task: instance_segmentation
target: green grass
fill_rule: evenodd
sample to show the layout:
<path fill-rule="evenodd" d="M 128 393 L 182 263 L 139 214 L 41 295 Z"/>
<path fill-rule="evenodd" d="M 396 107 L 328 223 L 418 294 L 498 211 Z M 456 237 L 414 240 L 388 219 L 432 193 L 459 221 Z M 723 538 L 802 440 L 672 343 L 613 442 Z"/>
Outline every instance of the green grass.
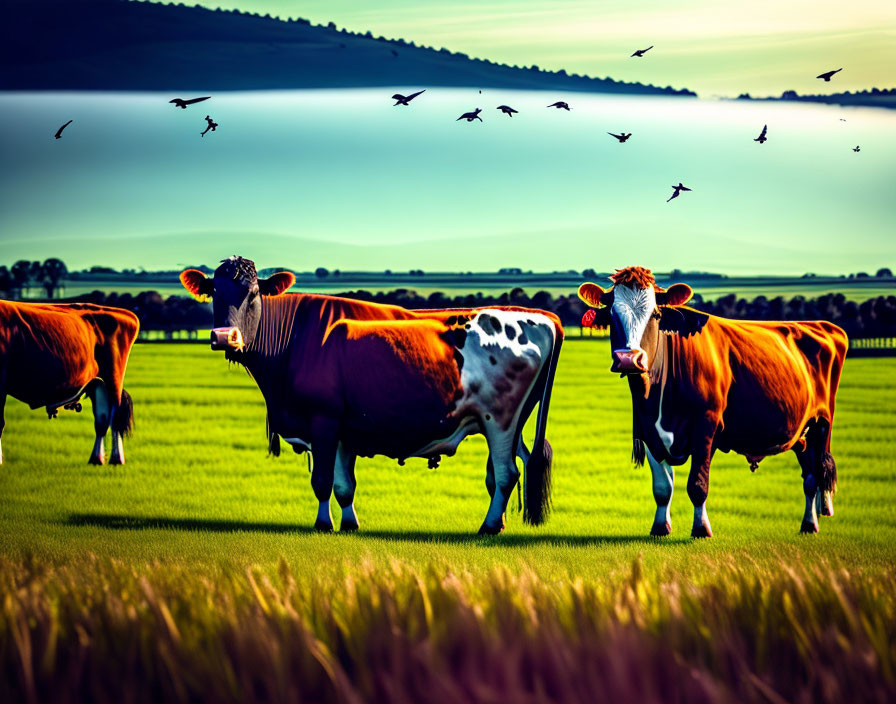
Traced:
<path fill-rule="evenodd" d="M 433 562 L 458 569 L 484 571 L 499 565 L 515 572 L 530 568 L 545 579 L 598 578 L 626 569 L 640 553 L 647 571 L 671 567 L 700 581 L 708 562 L 735 557 L 765 564 L 778 560 L 807 563 L 827 558 L 848 567 L 879 569 L 896 563 L 896 421 L 896 359 L 848 359 L 840 389 L 832 446 L 841 477 L 833 518 L 821 520 L 821 534 L 809 537 L 797 534 L 804 504 L 798 467 L 792 453 L 766 459 L 754 475 L 741 456 L 717 454 L 713 465 L 708 510 L 716 538 L 693 543 L 689 537 L 692 509 L 685 492 L 686 466 L 678 470 L 672 506 L 673 536 L 659 541 L 648 538 L 654 510 L 648 469 L 631 466 L 630 403 L 626 383 L 608 372 L 609 355 L 606 341 L 570 339 L 564 347 L 554 390 L 548 432 L 555 451 L 553 515 L 542 528 L 529 528 L 512 509 L 504 535 L 483 541 L 474 537 L 489 504 L 484 482 L 486 447 L 483 438 L 470 438 L 436 470 L 428 470 L 424 460 L 410 460 L 403 468 L 387 458 L 359 459 L 356 504 L 363 529 L 356 535 L 317 535 L 310 530 L 317 510 L 304 457 L 285 451 L 278 459 L 266 456 L 263 404 L 259 392 L 245 372 L 200 345 L 136 346 L 125 381 L 135 400 L 136 433 L 126 444 L 127 465 L 96 467 L 85 464 L 92 445 L 92 420 L 88 405 L 80 416 L 66 411 L 55 421 L 12 400 L 7 403 L 0 485 L 0 554 L 15 558 L 32 555 L 59 563 L 92 553 L 131 562 L 159 560 L 214 569 L 274 564 L 284 556 L 298 574 L 333 570 L 368 559 L 384 564 L 393 558 L 424 568 Z"/>

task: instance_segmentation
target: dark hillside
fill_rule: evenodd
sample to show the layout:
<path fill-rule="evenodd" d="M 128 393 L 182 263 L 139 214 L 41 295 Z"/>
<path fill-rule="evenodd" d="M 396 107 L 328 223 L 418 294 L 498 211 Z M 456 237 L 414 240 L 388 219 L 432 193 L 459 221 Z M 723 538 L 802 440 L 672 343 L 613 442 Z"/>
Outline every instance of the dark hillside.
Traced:
<path fill-rule="evenodd" d="M 451 86 L 588 91 L 612 93 L 695 95 L 688 91 L 572 75 L 496 64 L 440 49 L 419 47 L 403 40 L 388 40 L 336 29 L 335 25 L 319 26 L 300 19 L 288 20 L 197 7 L 116 0 L 61 1 L 57 0 L 9 0 L 0 4 L 0 90 L 233 90 L 385 86 Z"/>

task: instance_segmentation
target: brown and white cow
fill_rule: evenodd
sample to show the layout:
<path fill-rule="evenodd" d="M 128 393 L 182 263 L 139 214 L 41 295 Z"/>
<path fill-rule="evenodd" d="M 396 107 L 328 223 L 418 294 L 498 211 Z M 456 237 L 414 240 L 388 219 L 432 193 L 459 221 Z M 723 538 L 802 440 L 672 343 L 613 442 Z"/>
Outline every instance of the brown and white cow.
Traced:
<path fill-rule="evenodd" d="M 4 427 L 3 411 L 7 394 L 35 408 L 45 407 L 50 418 L 56 417 L 59 407 L 80 409 L 79 399 L 85 394 L 91 399 L 94 413 L 96 438 L 88 463 L 101 464 L 105 463 L 104 438 L 111 425 L 112 433 L 111 464 L 124 464 L 123 439 L 132 430 L 133 410 L 131 398 L 122 385 L 130 351 L 138 333 L 139 323 L 136 315 L 126 310 L 83 303 L 65 304 L 43 304 L 0 301 L 0 437 Z"/>
<path fill-rule="evenodd" d="M 256 381 L 266 401 L 271 452 L 278 454 L 280 437 L 298 451 L 311 451 L 313 459 L 312 484 L 319 506 L 315 528 L 325 531 L 333 530 L 329 501 L 333 492 L 342 510 L 341 531 L 359 528 L 353 504 L 356 485 L 354 467 L 357 456 L 426 457 L 434 467 L 441 454 L 452 455 L 466 435 L 484 433 L 490 450 L 485 482 L 492 500 L 479 533 L 496 534 L 503 530 L 507 502 L 520 477 L 515 458 L 520 456 L 525 467 L 524 520 L 533 525 L 543 522 L 549 509 L 551 448 L 544 436 L 552 382 L 564 333 L 557 317 L 545 312 L 515 308 L 420 311 L 323 295 L 285 294 L 296 278 L 286 271 L 259 281 L 253 261 L 233 256 L 222 263 L 211 278 L 192 268 L 181 273 L 181 282 L 193 295 L 211 297 L 214 310 L 213 349 L 225 350 L 227 359 L 242 364 Z M 522 428 L 537 403 L 539 407 L 535 440 L 531 455 L 522 440 Z"/>
<path fill-rule="evenodd" d="M 597 310 L 597 324 L 611 326 L 612 370 L 628 378 L 633 402 L 634 460 L 643 465 L 645 453 L 651 468 L 657 509 L 651 535 L 670 534 L 669 505 L 673 489 L 673 467 L 691 460 L 687 489 L 695 510 L 692 534 L 695 538 L 712 536 L 706 509 L 710 464 L 715 450 L 744 454 L 754 471 L 762 457 L 794 450 L 802 470 L 806 506 L 801 531 L 818 532 L 817 514 L 833 515 L 831 496 L 836 486 L 836 468 L 830 449 L 836 391 L 849 342 L 843 330 L 829 322 L 771 322 L 727 320 L 683 306 L 693 295 L 687 284 L 673 284 L 667 291 L 656 285 L 650 270 L 631 266 L 611 276 L 614 286 L 608 290 L 589 282 L 579 288 L 580 299 Z"/>

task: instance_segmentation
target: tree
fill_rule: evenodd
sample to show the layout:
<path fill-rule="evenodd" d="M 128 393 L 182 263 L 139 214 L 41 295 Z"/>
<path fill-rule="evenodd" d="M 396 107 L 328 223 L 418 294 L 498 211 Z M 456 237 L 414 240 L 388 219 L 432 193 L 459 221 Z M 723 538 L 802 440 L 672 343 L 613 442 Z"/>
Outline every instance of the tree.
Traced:
<path fill-rule="evenodd" d="M 318 267 L 315 271 L 315 276 L 321 279 L 325 278 L 329 276 L 329 272 L 326 268 L 322 267 Z"/>
<path fill-rule="evenodd" d="M 11 282 L 11 287 L 10 291 L 12 298 L 21 297 L 23 289 L 27 288 L 29 284 L 30 273 L 31 269 L 31 263 L 26 260 L 19 260 L 13 264 L 10 270 Z"/>
<path fill-rule="evenodd" d="M 39 278 L 46 291 L 47 297 L 52 299 L 57 291 L 61 288 L 60 283 L 67 276 L 68 272 L 66 265 L 59 258 L 48 258 L 41 266 Z"/>
<path fill-rule="evenodd" d="M 9 295 L 11 287 L 11 281 L 12 281 L 10 273 L 6 266 L 0 266 L 0 296 L 5 296 Z"/>
<path fill-rule="evenodd" d="M 885 267 L 880 269 L 876 272 L 875 276 L 879 278 L 892 278 L 893 274 L 890 268 Z"/>

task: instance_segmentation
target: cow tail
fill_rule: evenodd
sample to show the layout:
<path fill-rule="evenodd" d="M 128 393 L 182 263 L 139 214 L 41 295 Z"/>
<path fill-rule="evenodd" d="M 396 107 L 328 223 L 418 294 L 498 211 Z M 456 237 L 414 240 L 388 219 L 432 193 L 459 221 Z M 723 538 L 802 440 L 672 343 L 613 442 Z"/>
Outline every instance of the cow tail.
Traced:
<path fill-rule="evenodd" d="M 547 419 L 553 382 L 563 339 L 562 329 L 557 325 L 549 363 L 544 378 L 538 412 L 535 438 L 532 452 L 525 468 L 524 487 L 523 520 L 530 525 L 541 525 L 547 518 L 551 509 L 551 477 L 553 454 L 551 446 L 545 437 Z"/>
<path fill-rule="evenodd" d="M 112 415 L 110 426 L 111 425 L 113 431 L 124 437 L 128 437 L 132 435 L 134 426 L 133 403 L 132 397 L 126 390 L 122 389 L 120 402 Z"/>

